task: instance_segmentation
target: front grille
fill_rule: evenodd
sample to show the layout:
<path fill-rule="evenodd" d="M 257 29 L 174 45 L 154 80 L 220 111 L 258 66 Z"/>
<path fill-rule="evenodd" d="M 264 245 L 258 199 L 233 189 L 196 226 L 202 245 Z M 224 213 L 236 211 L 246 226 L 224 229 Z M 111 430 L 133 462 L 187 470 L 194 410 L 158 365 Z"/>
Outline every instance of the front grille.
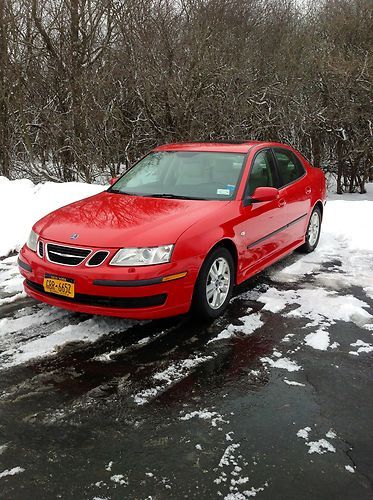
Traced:
<path fill-rule="evenodd" d="M 164 304 L 167 298 L 167 294 L 163 294 L 141 297 L 112 297 L 81 294 L 77 293 L 74 298 L 70 298 L 47 292 L 45 292 L 43 286 L 29 280 L 25 280 L 28 287 L 46 296 L 52 297 L 62 301 L 93 306 L 113 308 L 119 308 L 134 309 L 158 306 L 160 306 Z"/>
<path fill-rule="evenodd" d="M 87 256 L 91 253 L 91 250 L 74 247 L 69 247 L 55 244 L 47 243 L 46 248 L 48 259 L 52 262 L 60 264 L 72 266 L 76 266 L 83 262 Z"/>
<path fill-rule="evenodd" d="M 38 254 L 41 259 L 44 255 L 44 248 L 43 243 L 42 241 L 38 241 Z"/>
<path fill-rule="evenodd" d="M 93 266 L 91 267 L 98 266 L 106 259 L 106 258 L 109 254 L 109 252 L 107 251 L 97 251 L 88 261 L 86 264 L 88 266 Z"/>

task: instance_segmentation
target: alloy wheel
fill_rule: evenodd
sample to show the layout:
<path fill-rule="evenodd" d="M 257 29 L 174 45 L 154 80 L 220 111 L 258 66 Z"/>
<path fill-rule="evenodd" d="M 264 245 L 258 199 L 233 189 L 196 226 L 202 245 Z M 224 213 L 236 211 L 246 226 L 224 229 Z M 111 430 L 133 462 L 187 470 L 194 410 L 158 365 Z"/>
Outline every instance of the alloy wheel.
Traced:
<path fill-rule="evenodd" d="M 308 241 L 310 245 L 311 246 L 315 245 L 316 241 L 317 241 L 320 229 L 320 219 L 318 211 L 314 211 L 312 215 L 309 223 L 308 232 L 307 237 L 308 235 Z"/>
<path fill-rule="evenodd" d="M 206 296 L 209 306 L 213 309 L 219 309 L 225 302 L 229 292 L 231 276 L 230 267 L 226 259 L 222 257 L 218 257 L 213 262 L 208 273 L 206 283 Z"/>

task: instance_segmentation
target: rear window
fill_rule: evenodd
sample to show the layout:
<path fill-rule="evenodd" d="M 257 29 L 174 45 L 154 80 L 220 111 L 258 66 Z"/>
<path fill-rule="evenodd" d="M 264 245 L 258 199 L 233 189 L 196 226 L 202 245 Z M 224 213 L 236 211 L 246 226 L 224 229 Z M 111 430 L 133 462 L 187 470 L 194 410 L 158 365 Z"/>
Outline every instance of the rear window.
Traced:
<path fill-rule="evenodd" d="M 301 162 L 294 153 L 288 150 L 280 149 L 275 149 L 273 150 L 279 174 L 280 182 L 280 187 L 284 186 L 293 182 L 304 175 L 305 171 L 303 166 Z"/>

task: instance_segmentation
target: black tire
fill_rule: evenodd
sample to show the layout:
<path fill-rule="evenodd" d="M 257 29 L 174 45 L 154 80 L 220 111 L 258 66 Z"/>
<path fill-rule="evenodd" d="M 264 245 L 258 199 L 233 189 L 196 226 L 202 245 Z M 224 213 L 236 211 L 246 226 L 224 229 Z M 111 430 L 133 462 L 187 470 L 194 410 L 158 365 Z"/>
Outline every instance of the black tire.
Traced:
<path fill-rule="evenodd" d="M 315 207 L 312 212 L 309 221 L 306 233 L 305 239 L 305 243 L 300 247 L 299 246 L 299 251 L 303 253 L 310 253 L 314 251 L 318 244 L 321 232 L 321 228 L 322 218 L 321 211 L 319 207 Z M 317 238 L 315 239 L 311 237 L 310 232 L 310 228 L 313 218 L 313 217 L 317 217 L 313 214 L 317 214 L 319 219 L 318 230 Z"/>
<path fill-rule="evenodd" d="M 204 320 L 213 320 L 220 316 L 226 309 L 232 295 L 234 285 L 235 267 L 233 258 L 230 252 L 224 247 L 217 247 L 208 255 L 203 263 L 196 282 L 194 292 L 192 308 L 192 313 Z M 207 285 L 211 268 L 217 259 L 224 259 L 229 267 L 229 285 L 228 292 L 223 303 L 218 308 L 213 308 L 210 304 L 207 298 Z"/>

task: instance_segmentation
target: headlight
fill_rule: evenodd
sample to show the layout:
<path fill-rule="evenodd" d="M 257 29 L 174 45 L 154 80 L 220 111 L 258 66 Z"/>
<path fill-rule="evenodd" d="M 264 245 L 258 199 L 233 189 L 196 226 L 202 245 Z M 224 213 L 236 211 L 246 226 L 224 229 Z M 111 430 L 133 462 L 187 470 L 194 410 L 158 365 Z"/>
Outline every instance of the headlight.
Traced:
<path fill-rule="evenodd" d="M 124 248 L 119 250 L 110 262 L 111 265 L 122 266 L 142 266 L 166 263 L 170 261 L 170 260 L 174 245 L 163 245 L 165 246 L 141 248 Z"/>
<path fill-rule="evenodd" d="M 36 252 L 37 248 L 37 243 L 39 235 L 32 230 L 31 231 L 26 244 L 27 244 L 28 248 L 35 252 Z"/>

